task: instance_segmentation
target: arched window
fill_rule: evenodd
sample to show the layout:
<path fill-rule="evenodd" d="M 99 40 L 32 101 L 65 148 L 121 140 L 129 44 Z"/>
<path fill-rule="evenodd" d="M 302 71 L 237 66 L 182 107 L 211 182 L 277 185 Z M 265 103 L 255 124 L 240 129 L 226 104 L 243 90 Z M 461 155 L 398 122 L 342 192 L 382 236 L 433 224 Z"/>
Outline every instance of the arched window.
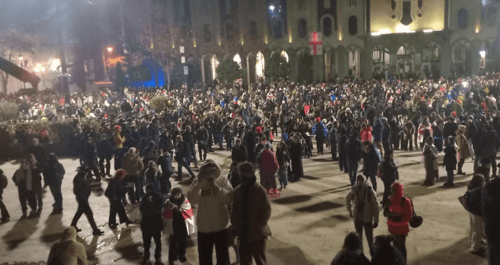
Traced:
<path fill-rule="evenodd" d="M 282 37 L 282 22 L 278 20 L 273 23 L 274 25 L 274 31 L 273 29 L 274 33 L 274 37 L 277 39 L 281 39 Z"/>
<path fill-rule="evenodd" d="M 282 50 L 280 54 L 283 58 L 285 58 L 286 61 L 289 62 L 289 57 L 286 51 L 284 50 Z"/>
<path fill-rule="evenodd" d="M 304 19 L 299 19 L 298 22 L 298 34 L 299 38 L 303 38 L 307 36 L 307 27 L 306 20 Z"/>
<path fill-rule="evenodd" d="M 332 33 L 332 21 L 330 17 L 325 17 L 323 20 L 323 35 L 327 37 L 330 37 Z"/>
<path fill-rule="evenodd" d="M 349 19 L 349 34 L 352 36 L 356 35 L 358 30 L 358 21 L 356 16 L 351 16 Z"/>
<path fill-rule="evenodd" d="M 458 12 L 458 28 L 463 29 L 465 29 L 467 26 L 468 18 L 468 14 L 466 9 L 460 9 Z"/>

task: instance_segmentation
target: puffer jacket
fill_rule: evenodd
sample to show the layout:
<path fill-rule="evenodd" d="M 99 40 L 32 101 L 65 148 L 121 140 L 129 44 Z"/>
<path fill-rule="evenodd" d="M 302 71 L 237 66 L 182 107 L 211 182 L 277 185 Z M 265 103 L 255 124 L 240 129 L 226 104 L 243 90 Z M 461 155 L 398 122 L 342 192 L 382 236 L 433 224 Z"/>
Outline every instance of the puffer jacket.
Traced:
<path fill-rule="evenodd" d="M 389 232 L 394 235 L 407 235 L 409 231 L 409 221 L 412 219 L 413 211 L 411 203 L 409 199 L 404 197 L 404 190 L 403 185 L 399 182 L 395 182 L 391 185 L 396 189 L 396 194 L 388 198 L 390 202 L 389 211 L 393 213 L 400 214 L 403 219 L 399 222 L 392 221 L 389 217 L 387 223 Z M 402 204 L 402 199 L 404 201 Z"/>
<path fill-rule="evenodd" d="M 470 152 L 468 143 L 466 137 L 465 138 L 466 126 L 464 125 L 460 125 L 457 131 L 456 141 L 458 148 L 458 152 L 460 156 L 461 159 L 466 159 L 470 157 Z"/>
<path fill-rule="evenodd" d="M 379 217 L 378 202 L 377 198 L 376 193 L 372 188 L 367 182 L 367 180 L 363 175 L 363 183 L 359 187 L 358 183 L 351 189 L 346 197 L 346 205 L 349 212 L 352 216 L 354 220 L 361 220 L 365 223 L 369 223 L 373 222 L 378 223 L 379 221 Z"/>
<path fill-rule="evenodd" d="M 137 175 L 144 169 L 144 165 L 141 159 L 137 153 L 135 148 L 130 148 L 129 152 L 126 153 L 122 159 L 122 169 L 123 169 L 128 173 L 126 174 L 132 176 Z"/>
<path fill-rule="evenodd" d="M 362 143 L 363 142 L 367 141 L 371 141 L 372 139 L 372 127 L 370 126 L 367 127 L 361 130 L 360 134 L 361 138 Z"/>

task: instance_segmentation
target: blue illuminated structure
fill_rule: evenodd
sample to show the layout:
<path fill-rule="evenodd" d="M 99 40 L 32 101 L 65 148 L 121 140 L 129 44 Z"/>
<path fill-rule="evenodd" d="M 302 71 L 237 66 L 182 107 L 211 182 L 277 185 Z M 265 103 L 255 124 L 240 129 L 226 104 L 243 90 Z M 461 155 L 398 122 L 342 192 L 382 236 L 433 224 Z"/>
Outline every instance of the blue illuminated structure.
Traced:
<path fill-rule="evenodd" d="M 144 59 L 143 62 L 143 66 L 149 70 L 151 78 L 149 80 L 135 81 L 131 81 L 129 76 L 126 77 L 126 83 L 128 87 L 136 88 L 147 87 L 157 87 L 155 86 L 161 87 L 165 86 L 165 73 L 164 73 L 162 68 L 158 63 L 153 60 L 149 59 Z"/>

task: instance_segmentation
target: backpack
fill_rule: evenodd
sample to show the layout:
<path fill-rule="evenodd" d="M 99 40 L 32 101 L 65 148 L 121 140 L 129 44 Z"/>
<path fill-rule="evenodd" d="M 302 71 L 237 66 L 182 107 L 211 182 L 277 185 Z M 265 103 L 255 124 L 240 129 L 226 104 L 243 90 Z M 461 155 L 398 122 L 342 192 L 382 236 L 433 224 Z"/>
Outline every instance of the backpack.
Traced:
<path fill-rule="evenodd" d="M 6 176 L 2 174 L 0 177 L 0 185 L 1 189 L 5 189 L 6 188 L 8 184 L 8 180 Z"/>

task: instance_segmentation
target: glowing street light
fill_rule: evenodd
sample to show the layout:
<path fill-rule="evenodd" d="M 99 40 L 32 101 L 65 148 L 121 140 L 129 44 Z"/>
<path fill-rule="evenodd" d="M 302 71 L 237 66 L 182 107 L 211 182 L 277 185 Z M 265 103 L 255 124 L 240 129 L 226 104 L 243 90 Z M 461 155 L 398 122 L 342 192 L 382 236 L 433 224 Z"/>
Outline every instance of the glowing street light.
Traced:
<path fill-rule="evenodd" d="M 108 52 L 111 53 L 113 52 L 114 48 L 113 46 L 108 46 L 107 49 Z"/>
<path fill-rule="evenodd" d="M 43 73 L 46 70 L 44 66 L 43 66 L 39 63 L 34 67 L 34 71 L 38 73 L 41 72 Z"/>
<path fill-rule="evenodd" d="M 484 59 L 486 54 L 486 51 L 480 51 L 479 53 L 482 59 Z"/>
<path fill-rule="evenodd" d="M 272 5 L 268 8 L 270 8 L 271 12 L 273 12 L 275 8 L 275 7 L 276 6 Z"/>

